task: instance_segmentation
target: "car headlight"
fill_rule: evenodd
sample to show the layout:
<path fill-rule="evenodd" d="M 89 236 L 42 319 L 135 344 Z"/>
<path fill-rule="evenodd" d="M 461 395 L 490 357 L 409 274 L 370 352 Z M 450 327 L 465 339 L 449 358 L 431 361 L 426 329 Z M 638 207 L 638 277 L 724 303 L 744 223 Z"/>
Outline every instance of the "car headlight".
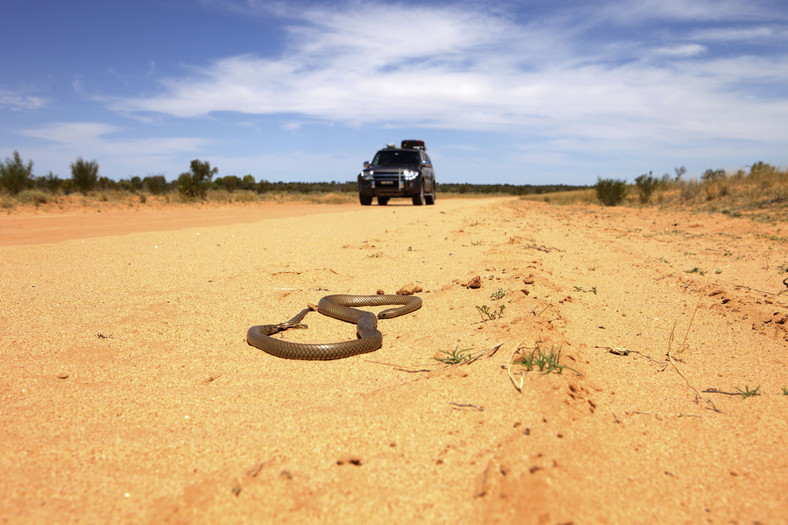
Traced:
<path fill-rule="evenodd" d="M 419 172 L 417 171 L 409 170 L 405 170 L 404 172 L 403 170 L 403 175 L 404 179 L 409 181 L 414 179 L 418 176 Z"/>
<path fill-rule="evenodd" d="M 374 173 L 373 171 L 363 171 L 361 174 L 361 178 L 364 180 L 368 180 L 366 181 L 372 180 Z"/>

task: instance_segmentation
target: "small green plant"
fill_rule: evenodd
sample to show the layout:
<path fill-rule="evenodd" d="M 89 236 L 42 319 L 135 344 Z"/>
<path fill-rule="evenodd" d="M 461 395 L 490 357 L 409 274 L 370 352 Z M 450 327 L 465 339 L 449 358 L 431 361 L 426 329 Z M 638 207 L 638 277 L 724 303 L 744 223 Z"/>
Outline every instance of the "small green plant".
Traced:
<path fill-rule="evenodd" d="M 482 245 L 483 241 L 481 240 L 474 240 L 476 241 L 471 241 L 471 245 L 474 246 L 478 246 Z"/>
<path fill-rule="evenodd" d="M 652 193 L 660 186 L 661 182 L 658 178 L 654 177 L 650 171 L 648 174 L 643 174 L 635 178 L 635 184 L 638 191 L 640 203 L 647 204 L 650 200 Z"/>
<path fill-rule="evenodd" d="M 745 398 L 756 396 L 761 396 L 760 390 L 760 386 L 756 387 L 754 390 L 750 390 L 748 385 L 743 389 L 736 387 L 736 390 Z"/>
<path fill-rule="evenodd" d="M 685 271 L 685 273 L 697 273 L 702 276 L 703 276 L 707 273 L 706 272 L 700 269 L 698 268 L 700 267 L 695 267 L 690 270 Z"/>
<path fill-rule="evenodd" d="M 473 348 L 468 348 L 459 350 L 457 346 L 453 351 L 440 351 L 444 355 L 441 357 L 434 357 L 435 360 L 445 364 L 453 365 L 460 364 L 470 359 L 470 352 Z"/>
<path fill-rule="evenodd" d="M 495 309 L 491 310 L 486 304 L 481 306 L 475 306 L 482 316 L 483 321 L 490 320 L 494 320 L 502 317 L 506 305 L 499 305 L 499 307 L 496 311 Z"/>
<path fill-rule="evenodd" d="M 506 291 L 500 288 L 498 288 L 495 292 L 491 293 L 491 300 L 499 300 L 503 298 L 507 295 Z"/>
<path fill-rule="evenodd" d="M 79 157 L 70 166 L 72 178 L 77 189 L 84 195 L 95 188 L 98 181 L 99 164 L 95 161 L 86 161 Z"/>
<path fill-rule="evenodd" d="M 561 347 L 553 345 L 549 351 L 544 351 L 538 344 L 529 354 L 522 353 L 519 359 L 514 360 L 514 363 L 523 366 L 529 371 L 537 371 L 544 375 L 553 372 L 560 374 L 566 369 L 570 370 L 582 376 L 579 372 L 566 365 L 560 364 L 561 352 Z"/>
<path fill-rule="evenodd" d="M 782 394 L 786 396 L 788 396 L 788 388 L 786 387 L 782 387 Z"/>
<path fill-rule="evenodd" d="M 0 187 L 6 190 L 13 195 L 29 188 L 33 185 L 33 177 L 32 172 L 33 162 L 32 160 L 25 164 L 22 160 L 18 151 L 13 151 L 13 158 L 7 158 L 5 165 L 0 161 Z"/>
<path fill-rule="evenodd" d="M 366 257 L 371 258 L 379 258 L 383 257 L 383 252 L 376 252 L 371 254 L 370 254 Z"/>
<path fill-rule="evenodd" d="M 627 186 L 624 180 L 598 178 L 598 181 L 595 187 L 597 197 L 605 206 L 615 206 L 621 203 L 625 198 L 627 190 Z"/>
<path fill-rule="evenodd" d="M 586 289 L 580 286 L 574 286 L 574 289 L 579 292 L 590 293 L 597 294 L 597 291 L 596 286 L 593 286 L 588 289 Z"/>
<path fill-rule="evenodd" d="M 177 183 L 178 190 L 182 197 L 186 199 L 205 199 L 206 193 L 209 185 L 214 175 L 218 174 L 218 168 L 210 166 L 210 162 L 193 159 L 190 164 L 190 171 L 182 173 L 178 178 Z"/>

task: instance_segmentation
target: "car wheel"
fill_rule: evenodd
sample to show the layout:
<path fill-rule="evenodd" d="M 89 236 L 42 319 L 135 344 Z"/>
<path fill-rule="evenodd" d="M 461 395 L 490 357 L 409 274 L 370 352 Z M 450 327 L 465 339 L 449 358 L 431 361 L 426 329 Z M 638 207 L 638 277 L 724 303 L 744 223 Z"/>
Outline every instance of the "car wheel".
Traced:
<path fill-rule="evenodd" d="M 413 205 L 417 205 L 419 206 L 424 204 L 424 199 L 425 195 L 424 190 L 424 186 L 423 182 L 422 182 L 419 189 L 419 193 L 418 194 L 413 196 L 412 199 Z"/>
<path fill-rule="evenodd" d="M 425 197 L 425 203 L 428 205 L 434 205 L 435 201 L 435 190 L 434 188 L 431 194 L 426 194 Z"/>
<path fill-rule="evenodd" d="M 360 204 L 366 206 L 371 205 L 372 201 L 372 197 L 371 196 L 367 196 L 360 194 L 359 196 Z"/>
<path fill-rule="evenodd" d="M 378 205 L 383 206 L 388 204 L 390 198 L 388 197 L 377 197 L 377 199 Z"/>

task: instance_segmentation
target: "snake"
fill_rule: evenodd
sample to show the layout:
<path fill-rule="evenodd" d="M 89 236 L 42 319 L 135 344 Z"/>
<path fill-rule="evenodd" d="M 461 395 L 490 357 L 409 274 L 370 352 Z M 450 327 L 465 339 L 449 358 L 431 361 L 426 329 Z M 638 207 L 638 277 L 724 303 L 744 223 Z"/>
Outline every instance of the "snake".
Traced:
<path fill-rule="evenodd" d="M 382 334 L 377 328 L 377 319 L 387 319 L 404 315 L 422 307 L 422 299 L 417 296 L 387 295 L 348 295 L 340 294 L 326 296 L 321 299 L 316 307 L 311 305 L 286 322 L 277 324 L 252 326 L 247 332 L 247 343 L 276 357 L 289 359 L 312 360 L 334 360 L 375 351 L 382 346 Z M 330 317 L 352 323 L 357 325 L 357 339 L 344 342 L 311 344 L 296 343 L 270 337 L 278 332 L 293 328 L 307 328 L 301 322 L 306 315 L 313 310 Z M 353 307 L 378 306 L 384 305 L 402 305 L 397 308 L 390 308 L 379 312 L 377 316 L 371 312 L 360 310 Z"/>

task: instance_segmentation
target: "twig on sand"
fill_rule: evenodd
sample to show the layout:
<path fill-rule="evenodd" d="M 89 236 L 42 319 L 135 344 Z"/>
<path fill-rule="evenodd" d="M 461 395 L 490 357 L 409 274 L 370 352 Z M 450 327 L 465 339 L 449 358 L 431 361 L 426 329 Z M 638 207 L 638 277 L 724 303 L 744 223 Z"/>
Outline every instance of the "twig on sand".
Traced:
<path fill-rule="evenodd" d="M 275 454 L 275 455 L 264 461 L 256 465 L 247 471 L 245 475 L 255 478 L 259 475 L 263 467 L 268 463 L 272 461 L 277 458 L 279 454 Z"/>
<path fill-rule="evenodd" d="M 483 407 L 471 404 L 463 404 L 454 402 L 450 402 L 449 404 L 457 408 L 469 408 L 474 409 L 479 411 L 483 411 L 485 410 Z"/>
<path fill-rule="evenodd" d="M 411 368 L 405 367 L 401 365 L 372 360 L 367 361 L 374 364 L 379 364 L 393 368 L 397 370 L 409 373 L 420 373 L 433 371 L 428 368 Z"/>
<path fill-rule="evenodd" d="M 655 363 L 662 366 L 662 372 L 669 364 L 665 361 L 659 361 L 644 353 L 636 350 L 631 350 L 626 348 L 620 347 L 615 347 L 595 345 L 594 348 L 607 349 L 609 353 L 620 356 L 627 356 L 631 353 L 638 354 Z"/>
<path fill-rule="evenodd" d="M 518 344 L 512 354 L 509 360 L 507 367 L 507 373 L 513 385 L 519 393 L 522 393 L 522 389 L 524 382 L 524 375 L 521 375 L 519 379 L 519 385 L 514 376 L 511 372 L 511 368 L 514 361 L 514 357 L 519 350 L 524 340 L 523 338 Z"/>
<path fill-rule="evenodd" d="M 491 349 L 483 350 L 476 354 L 470 356 L 470 357 L 460 364 L 468 365 L 483 357 L 487 358 L 491 357 L 495 355 L 497 351 L 504 343 L 501 342 L 495 345 Z"/>
<path fill-rule="evenodd" d="M 722 411 L 716 407 L 712 400 L 707 397 L 702 396 L 700 392 L 692 385 L 677 365 L 671 354 L 671 348 L 675 334 L 676 322 L 675 320 L 668 341 L 668 349 L 666 355 L 668 362 L 684 381 L 687 386 L 695 393 L 697 403 L 699 399 L 703 399 L 709 406 L 709 409 L 722 414 Z M 702 299 L 702 295 L 699 295 L 698 300 L 694 309 L 682 343 L 678 351 L 680 353 L 684 351 L 689 332 L 693 323 Z"/>

